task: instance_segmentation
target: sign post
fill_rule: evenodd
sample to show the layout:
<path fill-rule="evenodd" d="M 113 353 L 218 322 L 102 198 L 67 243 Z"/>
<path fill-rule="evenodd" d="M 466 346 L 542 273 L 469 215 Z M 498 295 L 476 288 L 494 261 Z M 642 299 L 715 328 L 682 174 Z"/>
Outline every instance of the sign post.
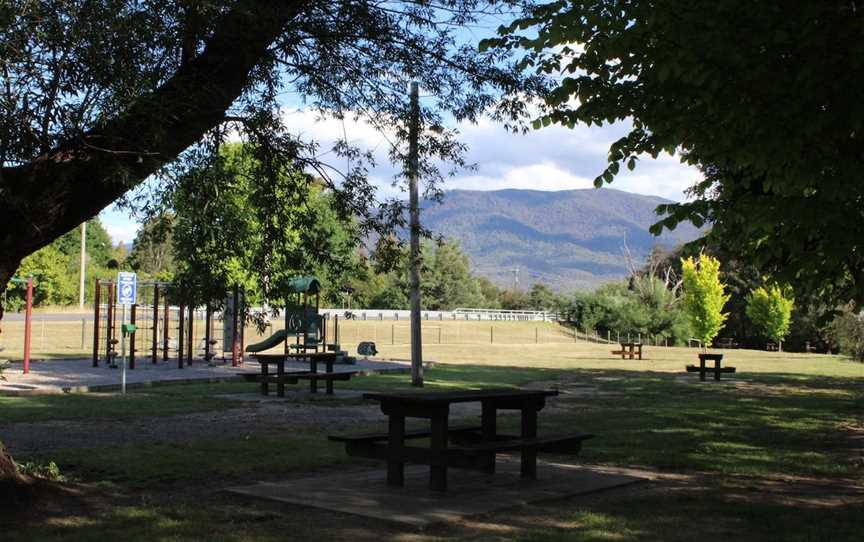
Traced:
<path fill-rule="evenodd" d="M 117 303 L 122 306 L 121 329 L 121 353 L 122 357 L 121 374 L 121 394 L 125 395 L 126 391 L 126 371 L 127 367 L 126 350 L 126 336 L 136 330 L 134 324 L 126 324 L 126 313 L 127 307 L 135 304 L 137 295 L 137 274 L 133 272 L 119 272 L 117 280 Z"/>

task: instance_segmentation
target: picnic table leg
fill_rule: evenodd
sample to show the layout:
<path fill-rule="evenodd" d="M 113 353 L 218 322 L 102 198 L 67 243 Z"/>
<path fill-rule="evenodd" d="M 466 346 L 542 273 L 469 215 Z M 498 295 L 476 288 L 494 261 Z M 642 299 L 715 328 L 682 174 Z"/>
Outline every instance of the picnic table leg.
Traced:
<path fill-rule="evenodd" d="M 527 438 L 537 437 L 537 410 L 534 404 L 523 406 L 521 421 L 521 438 Z M 523 449 L 521 453 L 521 476 L 524 478 L 536 478 L 536 464 L 537 454 L 536 449 Z"/>
<path fill-rule="evenodd" d="M 285 395 L 284 367 L 284 360 L 277 362 L 277 397 L 284 397 Z"/>
<path fill-rule="evenodd" d="M 261 391 L 262 395 L 266 396 L 269 394 L 268 375 L 268 364 L 265 362 L 259 362 L 261 370 Z"/>
<path fill-rule="evenodd" d="M 705 381 L 706 379 L 706 365 L 705 360 L 700 358 L 700 381 Z"/>
<path fill-rule="evenodd" d="M 334 391 L 334 384 L 333 380 L 328 378 L 326 381 L 326 394 L 333 395 Z M 326 361 L 326 374 L 333 374 L 333 360 L 328 358 Z"/>
<path fill-rule="evenodd" d="M 317 379 L 313 377 L 314 378 L 310 378 L 310 393 L 317 393 L 318 387 Z M 317 360 L 314 358 L 308 358 L 310 361 L 310 372 L 317 374 Z"/>
<path fill-rule="evenodd" d="M 387 484 L 395 486 L 404 486 L 404 462 L 394 459 L 402 457 L 402 449 L 404 445 L 405 417 L 392 414 L 389 418 L 388 447 L 389 456 L 387 464 Z"/>
<path fill-rule="evenodd" d="M 437 491 L 447 491 L 447 467 L 444 462 L 448 441 L 448 412 L 442 415 L 437 415 L 431 418 L 431 447 L 434 452 L 438 452 L 433 459 L 433 463 L 439 461 L 442 463 L 430 465 L 430 489 Z"/>
<path fill-rule="evenodd" d="M 638 359 L 641 360 L 642 360 L 642 345 L 640 344 L 638 348 Z"/>
<path fill-rule="evenodd" d="M 721 362 L 719 359 L 715 359 L 715 364 L 714 379 L 717 381 L 721 380 Z"/>
<path fill-rule="evenodd" d="M 493 403 L 488 401 L 482 401 L 481 428 L 482 439 L 485 441 L 494 441 L 497 436 L 497 409 Z M 489 462 L 485 470 L 489 473 L 494 473 L 496 469 L 496 453 L 490 453 Z"/>

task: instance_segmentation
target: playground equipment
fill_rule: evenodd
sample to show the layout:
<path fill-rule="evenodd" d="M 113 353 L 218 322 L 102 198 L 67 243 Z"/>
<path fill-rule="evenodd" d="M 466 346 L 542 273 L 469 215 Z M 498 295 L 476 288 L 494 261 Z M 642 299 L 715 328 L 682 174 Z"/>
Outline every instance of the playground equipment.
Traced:
<path fill-rule="evenodd" d="M 186 304 L 171 305 L 169 297 L 170 283 L 157 281 L 139 281 L 137 302 L 131 305 L 129 313 L 131 326 L 128 331 L 129 347 L 128 369 L 135 370 L 139 343 L 142 350 L 149 351 L 149 356 L 152 364 L 169 361 L 171 351 L 175 351 L 179 370 L 193 363 L 195 356 L 195 322 L 201 320 L 202 310 Z M 109 367 L 116 367 L 117 349 L 117 283 L 113 280 L 97 279 L 95 286 L 92 365 L 97 368 L 103 359 Z M 203 360 L 210 363 L 217 356 L 214 347 L 219 342 L 214 339 L 214 308 L 208 304 L 203 310 L 204 323 Z M 233 365 L 237 364 L 236 358 L 232 355 Z M 242 329 L 238 335 L 242 344 Z M 141 302 L 145 300 L 152 301 L 149 305 Z M 237 329 L 235 313 L 233 320 Z"/>
<path fill-rule="evenodd" d="M 275 332 L 269 337 L 259 342 L 247 346 L 246 351 L 250 353 L 261 352 L 275 347 L 284 343 L 284 353 L 288 354 L 292 349 L 300 353 L 327 351 L 340 352 L 338 341 L 338 315 L 334 319 L 334 343 L 330 344 L 326 343 L 328 319 L 319 313 L 321 284 L 316 277 L 304 276 L 289 280 L 286 304 L 284 311 L 284 328 Z M 314 296 L 314 307 L 310 302 L 310 296 Z M 292 337 L 296 338 L 293 344 L 288 341 Z"/>

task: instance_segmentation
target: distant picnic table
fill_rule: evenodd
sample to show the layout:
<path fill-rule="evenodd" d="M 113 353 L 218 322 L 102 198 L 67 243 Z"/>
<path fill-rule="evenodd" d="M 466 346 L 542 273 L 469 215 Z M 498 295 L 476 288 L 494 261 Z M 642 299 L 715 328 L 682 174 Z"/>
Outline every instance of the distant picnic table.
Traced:
<path fill-rule="evenodd" d="M 622 360 L 626 357 L 630 359 L 634 359 L 637 355 L 639 360 L 642 360 L 642 342 L 620 342 L 620 350 L 614 350 L 610 353 L 614 355 L 620 355 Z"/>
<path fill-rule="evenodd" d="M 722 373 L 736 373 L 736 367 L 721 367 L 721 363 L 723 358 L 723 354 L 710 354 L 704 353 L 699 355 L 700 364 L 698 367 L 694 365 L 687 365 L 685 369 L 689 372 L 699 372 L 701 381 L 706 381 L 706 372 L 712 372 L 715 380 L 720 381 Z M 714 361 L 714 367 L 710 367 L 705 364 L 710 361 Z"/>
<path fill-rule="evenodd" d="M 521 475 L 527 478 L 536 478 L 536 460 L 538 452 L 579 453 L 582 441 L 594 436 L 582 433 L 542 437 L 537 435 L 537 418 L 548 397 L 556 395 L 558 391 L 509 389 L 489 390 L 418 393 L 365 393 L 363 398 L 380 402 L 382 412 L 388 417 L 388 431 L 384 433 L 372 433 L 353 435 L 330 435 L 329 440 L 345 443 L 349 455 L 383 460 L 387 462 L 387 484 L 398 486 L 404 485 L 404 467 L 406 462 L 430 465 L 430 489 L 446 492 L 448 468 L 463 468 L 494 472 L 496 453 L 521 451 Z M 449 426 L 449 411 L 452 403 L 481 402 L 481 426 Z M 521 411 L 521 431 L 519 435 L 499 434 L 497 428 L 497 412 L 504 409 Z M 405 418 L 422 418 L 430 420 L 430 430 L 405 430 Z M 430 447 L 406 446 L 405 440 L 431 437 Z M 455 446 L 450 446 L 450 440 L 458 441 Z"/>
<path fill-rule="evenodd" d="M 242 376 L 252 380 L 260 382 L 262 395 L 269 395 L 269 385 L 272 383 L 276 384 L 278 397 L 284 397 L 285 391 L 285 384 L 296 384 L 300 380 L 310 380 L 310 393 L 318 393 L 318 380 L 323 380 L 326 385 L 326 394 L 330 395 L 334 393 L 334 380 L 348 380 L 357 372 L 334 372 L 333 367 L 335 361 L 338 356 L 337 352 L 298 352 L 300 353 L 276 354 L 252 354 L 261 367 L 260 374 L 256 375 L 247 373 Z M 285 363 L 289 360 L 304 360 L 308 362 L 310 367 L 308 371 L 285 371 Z M 325 373 L 318 372 L 318 362 L 323 362 L 325 366 Z M 270 370 L 270 365 L 274 365 L 276 370 L 274 375 Z"/>

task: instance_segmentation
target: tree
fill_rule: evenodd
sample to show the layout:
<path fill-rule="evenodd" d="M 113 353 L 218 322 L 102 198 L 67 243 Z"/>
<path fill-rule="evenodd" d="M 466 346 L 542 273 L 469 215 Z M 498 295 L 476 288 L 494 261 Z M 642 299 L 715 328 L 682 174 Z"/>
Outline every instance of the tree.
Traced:
<path fill-rule="evenodd" d="M 864 101 L 848 90 L 864 79 L 864 47 L 860 38 L 864 11 L 854 2 L 837 0 L 805 2 L 730 0 L 724 2 L 564 0 L 536 6 L 530 15 L 501 28 L 501 35 L 483 46 L 525 51 L 523 65 L 560 78 L 535 126 L 601 124 L 630 119 L 631 131 L 610 146 L 608 167 L 595 179 L 595 185 L 611 182 L 623 165 L 633 170 L 640 155 L 678 152 L 682 160 L 701 169 L 705 179 L 694 186 L 688 202 L 658 206 L 661 221 L 651 229 L 655 233 L 689 219 L 698 226 L 711 223 L 710 236 L 737 256 L 755 264 L 762 273 L 841 302 L 851 297 L 864 306 L 864 253 L 859 249 L 864 220 L 860 202 L 864 197 L 862 137 Z"/>
<path fill-rule="evenodd" d="M 98 218 L 94 218 L 87 221 L 85 246 L 87 255 L 87 263 L 102 267 L 106 266 L 108 262 L 112 257 L 112 239 Z M 77 270 L 80 264 L 80 229 L 77 227 L 64 234 L 54 242 L 55 247 L 64 254 L 70 264 L 70 271 Z"/>
<path fill-rule="evenodd" d="M 172 247 L 176 263 L 175 284 L 177 294 L 187 303 L 218 304 L 235 283 L 241 285 L 249 299 L 265 305 L 282 306 L 287 300 L 288 282 L 299 275 L 315 274 L 321 280 L 325 296 L 332 290 L 338 290 L 344 281 L 343 274 L 348 267 L 359 265 L 356 255 L 356 233 L 351 220 L 343 219 L 333 210 L 330 196 L 314 178 L 297 170 L 285 170 L 269 178 L 261 170 L 267 166 L 258 159 L 258 149 L 248 144 L 230 144 L 223 146 L 215 160 L 188 171 L 179 179 L 171 195 L 172 229 Z"/>
<path fill-rule="evenodd" d="M 725 286 L 720 280 L 719 274 L 720 262 L 715 258 L 703 254 L 698 260 L 691 257 L 682 260 L 683 280 L 683 306 L 690 320 L 691 327 L 696 338 L 701 341 L 703 348 L 707 348 L 722 328 L 728 314 L 722 311 L 730 296 L 725 293 Z"/>
<path fill-rule="evenodd" d="M 333 169 L 320 160 L 317 145 L 288 133 L 278 96 L 293 92 L 322 114 L 363 117 L 375 128 L 395 131 L 395 141 L 404 141 L 407 81 L 417 80 L 434 99 L 426 100 L 421 123 L 440 126 L 443 112 L 461 120 L 475 120 L 486 112 L 499 119 L 517 119 L 528 111 L 519 91 L 535 96 L 542 86 L 538 79 L 527 79 L 499 52 L 478 53 L 456 29 L 491 14 L 510 12 L 513 1 L 444 0 L 429 2 L 314 2 L 298 0 L 219 0 L 208 2 L 137 0 L 16 0 L 0 7 L 0 46 L 4 60 L 3 108 L 0 113 L 0 216 L 20 227 L 0 233 L 0 284 L 4 284 L 21 259 L 91 217 L 152 175 L 157 195 L 164 186 L 166 172 L 182 152 L 197 145 L 214 154 L 230 130 L 269 146 L 286 159 L 324 173 Z M 343 195 L 338 199 L 345 211 L 373 219 L 373 190 L 365 176 L 364 153 L 345 140 L 336 145 L 336 154 L 351 158 L 352 167 L 337 184 Z M 431 157 L 459 167 L 463 150 L 452 130 L 425 130 L 421 145 L 421 176 L 432 182 L 441 177 Z M 399 163 L 405 156 L 397 144 L 391 157 Z M 394 205 L 374 208 L 392 211 Z"/>
<path fill-rule="evenodd" d="M 67 273 L 65 256 L 52 244 L 41 249 L 23 260 L 17 272 L 18 278 L 33 277 L 35 286 L 33 294 L 33 305 L 60 304 L 70 303 L 75 296 L 75 289 L 76 285 L 73 278 Z M 26 285 L 19 283 L 9 283 L 7 287 L 7 304 L 15 310 L 19 310 L 25 304 Z"/>
<path fill-rule="evenodd" d="M 174 216 L 170 211 L 153 217 L 143 223 L 138 231 L 133 243 L 128 258 L 130 265 L 136 272 L 149 276 L 171 276 L 176 271 L 172 244 Z"/>
<path fill-rule="evenodd" d="M 746 313 L 761 334 L 777 343 L 779 349 L 782 349 L 782 341 L 789 332 L 794 301 L 789 288 L 784 288 L 776 284 L 761 286 L 751 292 L 747 299 Z"/>
<path fill-rule="evenodd" d="M 537 311 L 552 311 L 556 309 L 558 305 L 558 299 L 554 292 L 549 289 L 545 284 L 539 283 L 534 283 L 529 291 L 529 296 L 531 309 Z"/>
<path fill-rule="evenodd" d="M 422 300 L 424 308 L 430 310 L 450 310 L 460 307 L 472 308 L 480 306 L 483 301 L 483 296 L 480 290 L 480 286 L 471 271 L 468 255 L 463 252 L 456 241 L 438 243 L 433 249 L 428 244 L 423 247 L 428 255 L 424 260 L 422 280 L 423 291 Z"/>

